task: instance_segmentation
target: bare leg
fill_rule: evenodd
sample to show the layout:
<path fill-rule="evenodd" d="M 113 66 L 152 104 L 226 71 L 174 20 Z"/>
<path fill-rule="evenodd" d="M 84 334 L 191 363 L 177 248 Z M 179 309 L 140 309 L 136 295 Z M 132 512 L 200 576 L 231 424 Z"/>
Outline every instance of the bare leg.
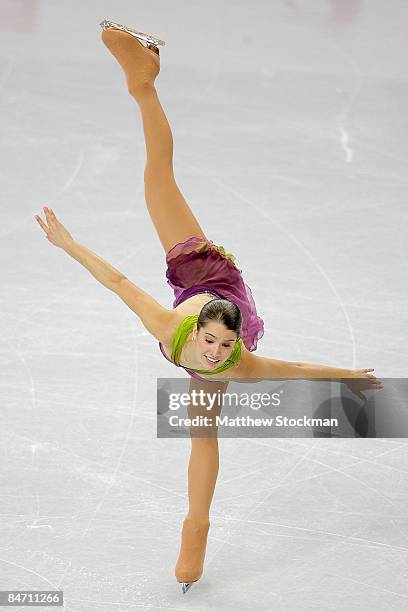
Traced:
<path fill-rule="evenodd" d="M 177 243 L 185 240 L 192 236 L 206 236 L 178 187 L 173 174 L 173 140 L 171 130 L 154 85 L 154 81 L 159 72 L 159 56 L 152 50 L 146 49 L 135 37 L 125 32 L 111 29 L 102 32 L 103 41 L 125 70 L 129 91 L 136 101 L 140 108 L 144 131 L 147 159 L 144 173 L 145 197 L 149 213 L 154 224 L 162 245 L 166 253 Z"/>
<path fill-rule="evenodd" d="M 191 440 L 191 449 L 188 472 L 189 507 L 188 518 L 209 518 L 209 511 L 214 492 L 219 469 L 219 454 L 218 441 L 217 437 L 193 437 Z"/>
<path fill-rule="evenodd" d="M 202 391 L 220 397 L 221 401 L 216 400 L 211 410 L 207 410 L 208 402 L 201 406 L 189 406 L 188 411 L 189 419 L 198 416 L 204 416 L 212 419 L 211 427 L 190 427 L 191 441 L 191 450 L 188 471 L 189 510 L 188 518 L 209 519 L 209 511 L 215 488 L 219 468 L 218 427 L 216 423 L 216 417 L 220 415 L 222 408 L 222 398 L 228 387 L 228 382 L 208 381 L 201 381 L 197 379 L 191 378 L 189 388 L 190 393 L 194 390 L 198 392 Z"/>
<path fill-rule="evenodd" d="M 156 90 L 151 97 L 146 97 L 139 101 L 143 122 L 146 146 L 147 160 L 144 174 L 145 198 L 149 212 L 163 247 L 166 253 L 176 244 L 186 240 L 192 236 L 206 236 L 179 189 L 174 177 L 172 161 L 173 153 L 173 142 L 171 130 L 157 95 Z"/>
<path fill-rule="evenodd" d="M 217 434 L 217 428 L 214 418 L 220 414 L 222 407 L 222 401 L 215 403 L 213 409 L 208 411 L 205 406 L 201 407 L 189 407 L 188 412 L 190 418 L 201 414 L 213 418 L 213 425 L 210 432 L 205 428 L 191 427 L 191 450 L 188 473 L 189 512 L 183 523 L 180 551 L 175 570 L 176 579 L 180 582 L 192 582 L 199 579 L 202 574 L 209 526 L 209 512 L 215 488 L 219 466 L 219 454 Z M 190 385 L 190 392 L 194 389 L 202 389 L 208 393 L 225 393 L 228 383 L 220 383 L 213 381 L 203 382 L 191 378 Z"/>

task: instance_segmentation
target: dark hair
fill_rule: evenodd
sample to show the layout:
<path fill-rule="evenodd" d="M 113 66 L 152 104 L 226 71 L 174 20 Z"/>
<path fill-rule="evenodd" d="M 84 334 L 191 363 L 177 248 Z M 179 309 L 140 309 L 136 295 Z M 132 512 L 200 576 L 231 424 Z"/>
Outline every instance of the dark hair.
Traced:
<path fill-rule="evenodd" d="M 204 305 L 200 312 L 197 322 L 197 329 L 200 330 L 200 328 L 205 326 L 208 321 L 216 321 L 224 324 L 227 329 L 237 333 L 238 337 L 240 335 L 242 323 L 242 315 L 238 306 L 234 303 L 228 300 L 224 299 L 215 298 Z"/>

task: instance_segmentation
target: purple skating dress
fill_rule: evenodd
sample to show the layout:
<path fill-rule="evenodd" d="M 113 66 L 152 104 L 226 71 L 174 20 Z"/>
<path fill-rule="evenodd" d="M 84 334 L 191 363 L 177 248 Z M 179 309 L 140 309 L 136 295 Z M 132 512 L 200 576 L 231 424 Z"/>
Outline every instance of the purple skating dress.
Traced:
<path fill-rule="evenodd" d="M 175 299 L 173 303 L 173 309 L 187 299 L 197 294 L 207 292 L 217 297 L 231 301 L 239 307 L 242 314 L 242 320 L 241 338 L 246 348 L 250 351 L 256 351 L 258 340 L 264 335 L 264 322 L 257 314 L 255 303 L 250 288 L 244 283 L 241 272 L 236 266 L 234 262 L 235 257 L 230 253 L 226 253 L 223 247 L 215 245 L 212 241 L 201 237 L 191 237 L 185 241 L 177 244 L 169 250 L 166 256 L 167 269 L 166 274 L 167 282 L 174 291 Z M 184 368 L 190 375 L 201 380 L 205 380 L 190 370 Z M 160 348 L 164 356 L 171 361 L 164 351 L 160 342 Z"/>

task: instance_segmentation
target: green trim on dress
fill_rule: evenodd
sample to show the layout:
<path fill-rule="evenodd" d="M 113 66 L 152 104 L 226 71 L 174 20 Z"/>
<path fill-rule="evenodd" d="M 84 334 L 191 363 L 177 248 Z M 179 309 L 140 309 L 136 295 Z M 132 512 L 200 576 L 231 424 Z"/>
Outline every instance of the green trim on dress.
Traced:
<path fill-rule="evenodd" d="M 229 259 L 234 263 L 236 259 L 235 255 L 231 253 L 227 253 L 224 248 L 223 246 L 216 245 L 212 243 L 209 245 L 207 241 L 206 241 L 201 244 L 200 244 L 194 249 L 197 253 L 208 248 L 208 246 L 213 249 L 218 251 L 221 255 Z"/>

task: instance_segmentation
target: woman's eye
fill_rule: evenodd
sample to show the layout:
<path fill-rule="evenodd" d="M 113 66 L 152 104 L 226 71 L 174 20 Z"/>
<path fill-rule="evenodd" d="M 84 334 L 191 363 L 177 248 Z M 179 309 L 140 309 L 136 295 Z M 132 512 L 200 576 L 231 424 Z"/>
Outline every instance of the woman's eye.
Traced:
<path fill-rule="evenodd" d="M 207 339 L 206 338 L 206 342 L 210 344 L 214 343 L 212 342 L 214 341 L 211 341 Z M 232 346 L 230 345 L 222 345 L 226 348 L 230 348 Z"/>

